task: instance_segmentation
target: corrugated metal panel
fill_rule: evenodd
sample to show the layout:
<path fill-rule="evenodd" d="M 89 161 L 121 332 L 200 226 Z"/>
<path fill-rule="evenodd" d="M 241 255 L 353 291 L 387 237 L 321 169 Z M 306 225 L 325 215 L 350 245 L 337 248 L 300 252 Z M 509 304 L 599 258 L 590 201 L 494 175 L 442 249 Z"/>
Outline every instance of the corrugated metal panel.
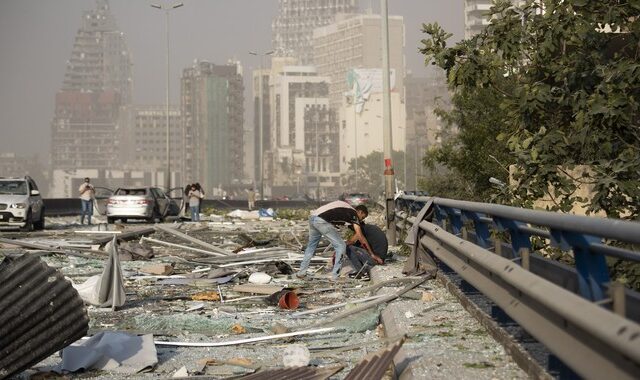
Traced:
<path fill-rule="evenodd" d="M 400 349 L 406 338 L 402 338 L 402 339 L 390 346 L 378 352 L 368 359 L 364 359 L 354 368 L 350 372 L 344 380 L 371 380 L 382 379 L 382 378 L 393 359 Z"/>
<path fill-rule="evenodd" d="M 302 367 L 284 368 L 262 371 L 238 378 L 236 377 L 230 379 L 245 380 L 271 380 L 275 379 L 284 380 L 322 380 L 330 378 L 330 377 L 339 371 L 344 367 L 340 366 L 335 367 L 322 368 L 312 367 Z"/>
<path fill-rule="evenodd" d="M 48 266 L 36 256 L 24 255 L 17 258 L 6 258 L 0 265 L 0 380 L 26 369 L 84 336 L 87 332 L 89 319 L 81 298 L 68 280 L 58 271 Z"/>

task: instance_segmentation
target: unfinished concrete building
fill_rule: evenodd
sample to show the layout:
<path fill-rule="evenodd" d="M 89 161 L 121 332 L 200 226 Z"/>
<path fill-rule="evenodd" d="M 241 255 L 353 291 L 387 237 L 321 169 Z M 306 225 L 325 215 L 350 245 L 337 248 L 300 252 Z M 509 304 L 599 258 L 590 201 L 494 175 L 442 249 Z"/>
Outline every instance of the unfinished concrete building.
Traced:
<path fill-rule="evenodd" d="M 225 187 L 244 177 L 243 127 L 244 121 L 244 89 L 241 66 L 236 61 L 225 65 L 218 65 L 205 61 L 196 61 L 192 67 L 184 69 L 181 81 L 181 112 L 183 116 L 183 160 L 182 158 L 184 180 L 189 183 L 198 182 L 203 186 L 206 192 L 213 192 L 213 188 Z"/>
<path fill-rule="evenodd" d="M 313 59 L 312 36 L 315 28 L 327 25 L 334 21 L 336 15 L 342 13 L 354 13 L 358 11 L 357 0 L 278 0 L 278 14 L 272 24 L 273 42 L 272 44 L 276 55 L 294 57 L 299 58 L 299 63 L 304 65 L 311 64 Z"/>
<path fill-rule="evenodd" d="M 97 0 L 97 9 L 84 12 L 82 25 L 77 33 L 70 58 L 68 62 L 62 89 L 55 95 L 55 113 L 52 123 L 51 163 L 53 169 L 95 168 L 102 169 L 112 168 L 120 166 L 118 144 L 118 119 L 120 106 L 130 103 L 132 86 L 131 73 L 131 60 L 123 33 L 118 30 L 114 16 L 111 14 L 107 0 Z"/>

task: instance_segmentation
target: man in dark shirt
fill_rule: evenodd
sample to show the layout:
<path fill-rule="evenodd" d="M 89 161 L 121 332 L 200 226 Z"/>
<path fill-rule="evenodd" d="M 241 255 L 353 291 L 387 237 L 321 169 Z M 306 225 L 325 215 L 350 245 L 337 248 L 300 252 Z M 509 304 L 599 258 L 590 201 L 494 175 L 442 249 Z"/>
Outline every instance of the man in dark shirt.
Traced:
<path fill-rule="evenodd" d="M 296 273 L 296 277 L 301 278 L 305 277 L 311 259 L 314 255 L 319 242 L 323 236 L 327 238 L 335 250 L 335 260 L 332 272 L 332 280 L 337 282 L 342 264 L 342 259 L 346 249 L 346 245 L 335 225 L 352 224 L 355 233 L 351 240 L 355 241 L 359 241 L 364 247 L 368 247 L 368 243 L 361 230 L 360 226 L 361 220 L 367 216 L 368 212 L 366 206 L 359 206 L 355 209 L 347 203 L 343 201 L 335 201 L 320 207 L 312 212 L 309 218 L 309 239 L 300 268 L 299 272 Z"/>
<path fill-rule="evenodd" d="M 351 263 L 354 270 L 352 275 L 357 278 L 368 278 L 370 273 L 370 268 L 376 265 L 383 264 L 388 255 L 388 241 L 384 232 L 378 226 L 361 223 L 361 228 L 362 232 L 369 244 L 369 249 L 365 249 L 359 241 L 350 239 L 347 243 L 347 248 L 346 253 Z"/>

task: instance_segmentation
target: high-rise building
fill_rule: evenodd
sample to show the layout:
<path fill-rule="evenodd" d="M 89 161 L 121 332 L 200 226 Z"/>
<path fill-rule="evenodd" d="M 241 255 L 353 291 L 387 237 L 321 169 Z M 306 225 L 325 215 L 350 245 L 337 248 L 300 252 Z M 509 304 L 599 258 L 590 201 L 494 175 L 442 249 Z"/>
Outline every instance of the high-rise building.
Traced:
<path fill-rule="evenodd" d="M 125 169 L 163 172 L 162 175 L 166 175 L 167 158 L 166 153 L 166 105 L 134 105 L 121 108 L 119 124 L 121 127 L 120 156 Z M 170 168 L 173 177 L 171 183 L 178 184 L 185 182 L 181 176 L 182 140 L 182 121 L 179 106 L 171 106 L 169 110 L 170 150 Z"/>
<path fill-rule="evenodd" d="M 470 38 L 479 33 L 490 23 L 490 19 L 488 13 L 492 5 L 492 0 L 465 0 L 465 6 L 464 10 L 465 14 L 465 39 Z"/>
<path fill-rule="evenodd" d="M 349 90 L 347 82 L 347 74 L 351 69 L 371 68 L 382 69 L 382 50 L 381 19 L 380 15 L 368 14 L 366 15 L 340 15 L 336 21 L 326 26 L 315 29 L 313 33 L 313 61 L 318 70 L 319 75 L 328 76 L 331 82 L 329 95 L 331 107 L 337 109 L 343 101 L 344 94 Z M 395 72 L 395 85 L 393 90 L 399 92 L 403 98 L 403 84 L 405 73 L 405 62 L 404 51 L 405 41 L 403 16 L 389 16 L 389 45 L 390 69 Z"/>
<path fill-rule="evenodd" d="M 406 150 L 408 165 L 412 172 L 407 173 L 406 189 L 417 189 L 418 180 L 424 175 L 424 166 L 420 163 L 428 148 L 440 143 L 445 124 L 437 113 L 435 109 L 449 110 L 451 102 L 444 71 L 434 66 L 430 66 L 426 68 L 427 77 L 417 77 L 411 74 L 407 74 L 406 81 L 407 138 L 407 146 Z"/>
<path fill-rule="evenodd" d="M 204 61 L 196 61 L 192 67 L 184 69 L 181 81 L 181 111 L 183 119 L 183 146 L 182 172 L 187 183 L 198 182 L 208 191 L 221 186 L 225 186 L 244 177 L 243 131 L 244 117 L 244 89 L 241 65 L 236 62 L 220 65 Z"/>
<path fill-rule="evenodd" d="M 254 98 L 254 127 L 253 131 L 254 151 L 254 163 L 253 167 L 254 175 L 254 181 L 257 185 L 261 178 L 260 171 L 262 169 L 264 175 L 264 167 L 261 163 L 264 158 L 264 153 L 270 149 L 270 144 L 272 131 L 270 122 L 271 122 L 270 114 L 271 110 L 269 100 L 270 76 L 270 69 L 253 70 L 253 77 L 252 90 Z M 262 134 L 262 141 L 259 140 Z M 259 119 L 262 114 L 262 120 Z M 259 148 L 262 143 L 262 149 Z"/>
<path fill-rule="evenodd" d="M 123 33 L 118 30 L 114 16 L 111 14 L 107 0 L 96 0 L 97 9 L 84 12 L 82 25 L 76 35 L 70 59 L 69 58 L 62 88 L 55 96 L 55 114 L 52 123 L 52 139 L 51 159 L 53 169 L 98 168 L 113 168 L 119 165 L 118 134 L 118 119 L 120 106 L 130 103 L 132 86 L 130 57 Z"/>
<path fill-rule="evenodd" d="M 384 132 L 382 116 L 384 112 L 382 73 L 382 69 L 356 69 L 351 71 L 350 75 L 353 88 L 343 100 L 340 116 L 340 161 L 341 173 L 348 174 L 350 163 L 357 157 L 363 157 L 375 152 L 383 152 L 384 146 Z M 397 90 L 390 93 L 392 147 L 393 151 L 404 151 L 406 146 L 406 116 L 405 105 L 401 99 L 401 95 Z M 393 80 L 396 76 L 391 72 L 391 86 L 394 87 Z"/>
<path fill-rule="evenodd" d="M 357 0 L 278 0 L 278 14 L 272 23 L 273 47 L 277 56 L 286 56 L 298 58 L 300 64 L 306 65 L 312 63 L 313 55 L 312 42 L 313 30 L 318 27 L 324 26 L 333 22 L 336 15 L 342 13 L 354 13 L 358 11 Z"/>
<path fill-rule="evenodd" d="M 480 33 L 484 28 L 490 24 L 490 18 L 489 13 L 493 0 L 464 0 L 465 34 L 465 39 L 468 39 Z M 523 4 L 525 0 L 511 0 L 511 3 L 515 6 L 519 6 Z"/>
<path fill-rule="evenodd" d="M 288 66 L 275 63 L 272 71 L 270 93 L 271 135 L 270 148 L 265 157 L 265 175 L 268 188 L 272 195 L 279 195 L 304 191 L 315 196 L 325 195 L 339 183 L 338 138 L 338 125 L 336 113 L 329 108 L 328 94 L 329 78 L 319 76 L 313 66 Z"/>

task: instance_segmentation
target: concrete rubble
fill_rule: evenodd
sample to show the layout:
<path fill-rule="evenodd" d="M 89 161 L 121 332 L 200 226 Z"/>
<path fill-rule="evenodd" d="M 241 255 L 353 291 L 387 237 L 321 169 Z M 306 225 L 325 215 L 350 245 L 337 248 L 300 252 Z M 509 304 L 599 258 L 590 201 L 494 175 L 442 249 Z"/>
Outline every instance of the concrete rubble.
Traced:
<path fill-rule="evenodd" d="M 257 374 L 261 371 L 303 368 L 324 370 L 325 378 L 342 379 L 365 358 L 396 356 L 397 342 L 404 337 L 403 344 L 427 358 L 420 359 L 427 378 L 523 378 L 527 377 L 504 352 L 434 279 L 403 276 L 400 272 L 405 257 L 399 254 L 399 247 L 392 247 L 395 260 L 374 269 L 370 282 L 347 278 L 345 268 L 340 282 L 334 283 L 322 276 L 329 268 L 332 252 L 326 241 L 320 244 L 309 271 L 316 275 L 302 281 L 292 275 L 298 267 L 307 239 L 307 225 L 304 213 L 293 219 L 278 218 L 277 210 L 265 216 L 236 212 L 197 223 L 179 222 L 152 225 L 146 224 L 79 226 L 70 218 L 58 217 L 46 221 L 51 230 L 30 234 L 5 234 L 0 242 L 0 256 L 36 255 L 77 285 L 104 275 L 106 262 L 118 267 L 110 273 L 121 275 L 124 299 L 116 298 L 117 304 L 109 303 L 109 296 L 99 303 L 86 302 L 89 319 L 89 336 L 101 336 L 123 342 L 131 336 L 155 342 L 155 360 L 146 356 L 142 363 L 129 363 L 127 358 L 104 359 L 108 366 L 68 373 L 67 377 L 113 379 L 203 376 L 223 378 Z M 21 379 L 58 372 L 66 358 L 55 354 L 16 376 Z M 373 211 L 367 222 L 382 225 L 382 216 Z M 104 243 L 112 239 L 118 242 L 111 252 Z M 392 379 L 392 368 L 381 372 L 382 378 Z M 77 351 L 82 341 L 69 348 Z"/>

